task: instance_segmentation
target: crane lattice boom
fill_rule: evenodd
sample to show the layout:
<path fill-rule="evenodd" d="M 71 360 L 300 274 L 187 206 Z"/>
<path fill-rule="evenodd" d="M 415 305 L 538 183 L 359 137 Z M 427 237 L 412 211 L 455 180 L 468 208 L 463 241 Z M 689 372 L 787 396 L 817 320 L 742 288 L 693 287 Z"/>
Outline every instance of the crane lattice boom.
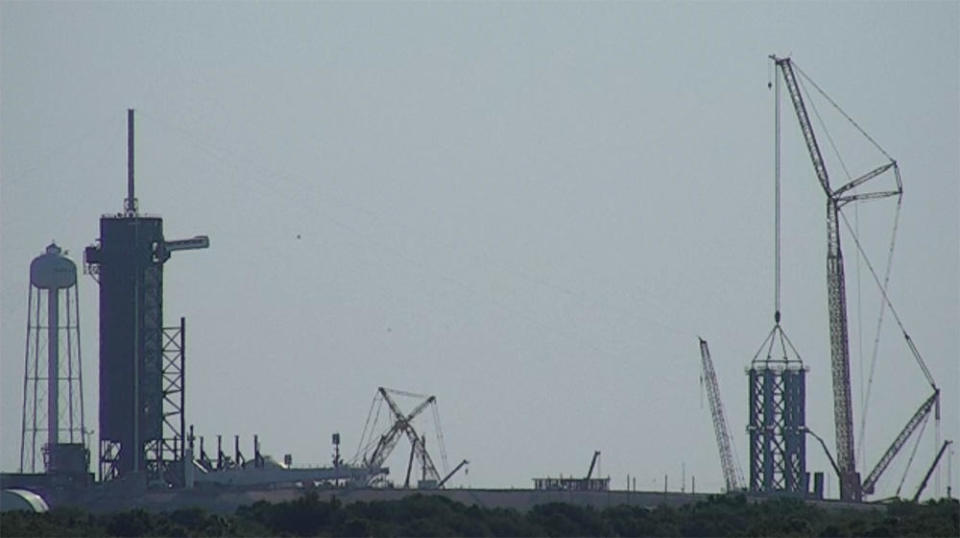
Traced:
<path fill-rule="evenodd" d="M 460 469 L 469 464 L 468 460 L 464 459 L 439 482 L 436 487 L 441 490 L 449 479 L 450 480 Z"/>
<path fill-rule="evenodd" d="M 931 466 L 925 475 L 912 500 L 915 504 L 918 501 L 928 482 L 930 477 L 933 473 L 947 448 L 952 442 L 951 440 L 946 440 L 941 447 L 936 456 Z"/>
<path fill-rule="evenodd" d="M 875 467 L 869 474 L 863 482 L 862 488 L 863 494 L 871 494 L 874 492 L 876 483 L 889 464 L 920 424 L 929 414 L 939 402 L 939 389 L 935 389 L 934 393 L 920 406 L 891 445 L 883 455 Z"/>
<path fill-rule="evenodd" d="M 366 467 L 372 470 L 381 468 L 383 464 L 393 451 L 401 436 L 406 435 L 412 446 L 411 456 L 421 462 L 426 480 L 440 481 L 440 475 L 424 445 L 423 440 L 412 425 L 412 421 L 428 407 L 436 404 L 436 398 L 432 396 L 428 397 L 418 405 L 409 413 L 404 413 L 390 396 L 387 389 L 379 387 L 377 396 L 387 403 L 393 416 L 394 421 L 388 430 L 379 437 L 375 446 L 363 455 L 363 462 Z"/>
<path fill-rule="evenodd" d="M 398 427 L 408 438 L 411 443 L 416 459 L 421 462 L 424 469 L 425 479 L 439 481 L 441 478 L 429 454 L 426 450 L 424 441 L 412 426 L 411 420 L 429 405 L 435 404 L 436 398 L 432 395 L 423 402 L 408 416 L 404 414 L 396 403 L 389 395 L 386 389 L 379 387 L 379 392 L 390 408 L 395 418 L 394 427 Z"/>
<path fill-rule="evenodd" d="M 594 452 L 586 478 L 587 482 L 591 479 L 593 472 L 596 466 L 598 460 L 600 456 L 601 452 L 599 450 Z"/>
<path fill-rule="evenodd" d="M 742 472 L 740 471 L 733 454 L 732 446 L 720 397 L 718 383 L 707 343 L 703 338 L 699 339 L 703 371 L 705 379 L 708 397 L 725 483 L 726 491 L 730 492 L 738 490 L 743 482 Z"/>

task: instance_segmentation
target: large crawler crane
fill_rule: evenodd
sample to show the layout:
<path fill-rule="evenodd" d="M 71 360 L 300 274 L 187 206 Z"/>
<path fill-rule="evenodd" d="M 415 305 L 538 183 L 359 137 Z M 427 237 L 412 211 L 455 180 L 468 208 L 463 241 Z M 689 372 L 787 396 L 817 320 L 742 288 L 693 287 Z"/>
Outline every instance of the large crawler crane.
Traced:
<path fill-rule="evenodd" d="M 841 500 L 860 501 L 864 493 L 872 494 L 877 480 L 895 455 L 933 408 L 939 420 L 939 391 L 914 344 L 904 329 L 882 286 L 883 299 L 896 317 L 910 350 L 933 389 L 933 395 L 924 402 L 886 452 L 862 485 L 856 469 L 852 411 L 845 281 L 843 259 L 840 240 L 840 207 L 855 201 L 901 196 L 902 188 L 897 162 L 887 156 L 887 162 L 836 189 L 831 188 L 826 166 L 814 133 L 790 58 L 779 58 L 771 56 L 786 83 L 817 178 L 827 197 L 827 280 L 831 359 L 836 439 L 836 461 L 840 484 Z M 896 180 L 896 190 L 857 192 L 858 187 L 891 170 Z"/>

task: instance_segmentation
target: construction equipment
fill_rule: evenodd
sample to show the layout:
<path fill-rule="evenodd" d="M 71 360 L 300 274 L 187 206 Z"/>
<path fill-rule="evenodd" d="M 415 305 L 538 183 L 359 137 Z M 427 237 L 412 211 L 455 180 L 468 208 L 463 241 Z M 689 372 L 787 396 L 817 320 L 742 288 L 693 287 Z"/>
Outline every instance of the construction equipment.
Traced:
<path fill-rule="evenodd" d="M 748 371 L 748 419 L 747 430 L 749 438 L 749 474 L 747 488 L 754 493 L 770 494 L 805 495 L 808 489 L 806 466 L 806 406 L 806 369 L 800 356 L 778 321 L 752 359 Z"/>
<path fill-rule="evenodd" d="M 838 476 L 840 475 L 840 471 L 835 460 L 833 456 L 830 452 L 826 443 L 821 437 L 808 428 L 804 431 L 812 436 L 819 442 L 823 449 L 832 467 Z"/>
<path fill-rule="evenodd" d="M 442 489 L 446 482 L 456 474 L 460 469 L 469 464 L 468 460 L 464 459 L 451 471 L 442 479 L 438 482 L 437 487 L 438 489 Z"/>
<path fill-rule="evenodd" d="M 707 391 L 725 483 L 725 491 L 730 492 L 739 490 L 744 482 L 742 472 L 733 454 L 732 446 L 720 397 L 718 382 L 711 358 L 707 342 L 700 337 L 699 342 L 704 376 L 707 381 Z M 591 464 L 591 472 L 594 465 Z"/>
<path fill-rule="evenodd" d="M 889 161 L 835 190 L 831 188 L 827 169 L 813 130 L 793 67 L 791 58 L 770 57 L 779 68 L 790 94 L 806 145 L 818 180 L 827 197 L 827 278 L 832 377 L 834 398 L 834 411 L 841 500 L 858 501 L 862 499 L 862 490 L 855 460 L 850 377 L 848 332 L 844 267 L 840 239 L 840 219 L 839 210 L 842 205 L 859 200 L 876 199 L 902 195 L 902 187 L 896 162 L 888 157 Z M 896 190 L 856 193 L 850 191 L 892 169 L 896 179 Z"/>
<path fill-rule="evenodd" d="M 808 492 L 808 475 L 806 471 L 805 405 L 806 399 L 806 366 L 781 325 L 781 220 L 780 127 L 779 79 L 776 79 L 775 117 L 774 224 L 774 326 L 752 359 L 748 371 L 748 414 L 747 431 L 749 439 L 749 474 L 745 487 L 753 494 L 803 496 Z"/>
<path fill-rule="evenodd" d="M 874 468 L 863 481 L 862 490 L 863 494 L 873 494 L 875 490 L 875 486 L 880 477 L 894 457 L 908 440 L 919 425 L 924 421 L 935 406 L 939 407 L 939 396 L 940 392 L 938 388 L 920 407 L 914 414 L 897 437 L 878 462 Z"/>
<path fill-rule="evenodd" d="M 439 481 L 440 478 L 432 459 L 423 446 L 421 438 L 412 425 L 413 420 L 430 405 L 435 403 L 436 399 L 433 395 L 427 398 L 408 414 L 402 412 L 385 388 L 379 386 L 378 393 L 383 401 L 387 403 L 394 417 L 394 421 L 391 427 L 385 434 L 381 435 L 376 445 L 370 453 L 363 458 L 365 465 L 371 469 L 379 468 L 391 453 L 402 434 L 405 434 L 411 443 L 412 456 L 411 461 L 415 457 L 421 462 L 424 469 L 424 480 L 432 479 Z"/>
<path fill-rule="evenodd" d="M 354 463 L 370 469 L 371 485 L 382 482 L 385 477 L 381 474 L 376 476 L 375 471 L 381 468 L 396 446 L 402 436 L 406 436 L 412 446 L 403 487 L 409 487 L 414 461 L 418 461 L 421 471 L 421 475 L 418 488 L 437 488 L 443 481 L 433 458 L 426 448 L 426 436 L 420 435 L 413 425 L 413 421 L 429 407 L 433 407 L 436 434 L 442 462 L 446 471 L 446 454 L 436 406 L 436 397 L 420 395 L 398 390 L 379 387 L 370 410 Z M 424 398 L 411 412 L 405 414 L 391 395 Z M 377 435 L 377 421 L 379 420 L 381 408 L 385 402 L 393 421 L 383 433 Z M 371 419 L 375 416 L 373 423 L 371 427 Z"/>
<path fill-rule="evenodd" d="M 916 492 L 912 500 L 914 503 L 918 502 L 919 498 L 924 490 L 928 482 L 930 477 L 936 468 L 947 448 L 952 442 L 951 440 L 945 440 L 934 460 L 931 466 L 928 470 Z"/>
<path fill-rule="evenodd" d="M 550 477 L 542 478 L 534 478 L 534 489 L 539 490 L 589 491 L 609 491 L 610 478 L 593 478 L 594 471 L 597 467 L 601 452 L 598 450 L 593 454 L 587 475 L 583 478 L 577 478 L 573 476 L 554 478 Z"/>
<path fill-rule="evenodd" d="M 362 459 L 365 465 L 370 468 L 375 468 L 381 466 L 395 447 L 405 429 L 413 419 L 417 417 L 433 400 L 428 399 L 415 408 L 413 411 L 406 415 L 401 414 L 396 420 L 388 431 L 380 436 L 376 444 L 371 451 L 365 454 Z M 412 443 L 416 443 L 417 435 L 414 433 Z"/>
<path fill-rule="evenodd" d="M 599 450 L 595 451 L 591 461 L 589 469 L 585 479 L 588 481 L 591 479 L 594 470 L 601 453 Z"/>
<path fill-rule="evenodd" d="M 414 440 L 412 445 L 408 462 L 406 474 L 403 488 L 409 488 L 410 484 L 410 479 L 412 472 L 413 464 L 416 454 L 416 446 L 419 442 L 419 440 Z"/>

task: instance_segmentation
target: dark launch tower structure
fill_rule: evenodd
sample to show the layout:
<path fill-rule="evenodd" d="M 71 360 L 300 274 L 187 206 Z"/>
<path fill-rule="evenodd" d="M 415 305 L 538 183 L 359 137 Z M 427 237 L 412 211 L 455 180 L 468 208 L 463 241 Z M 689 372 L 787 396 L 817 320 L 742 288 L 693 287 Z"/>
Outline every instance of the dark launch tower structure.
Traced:
<path fill-rule="evenodd" d="M 771 333 L 764 345 L 767 351 L 766 358 L 755 357 L 748 371 L 748 430 L 750 446 L 749 491 L 759 493 L 772 493 L 805 496 L 808 490 L 806 463 L 805 381 L 806 369 L 801 360 L 778 324 Z M 775 357 L 774 352 L 776 344 L 780 344 L 780 355 Z"/>
<path fill-rule="evenodd" d="M 170 462 L 182 462 L 184 449 L 184 374 L 185 322 L 181 319 L 180 327 L 163 328 L 163 269 L 173 250 L 207 248 L 210 242 L 205 235 L 182 241 L 164 241 L 162 218 L 140 214 L 134 192 L 134 110 L 128 110 L 128 193 L 122 213 L 103 215 L 100 220 L 100 237 L 96 244 L 85 249 L 85 260 L 88 270 L 98 280 L 100 289 L 100 336 L 99 471 L 101 480 L 113 480 L 135 473 L 144 473 L 148 483 L 163 479 Z"/>

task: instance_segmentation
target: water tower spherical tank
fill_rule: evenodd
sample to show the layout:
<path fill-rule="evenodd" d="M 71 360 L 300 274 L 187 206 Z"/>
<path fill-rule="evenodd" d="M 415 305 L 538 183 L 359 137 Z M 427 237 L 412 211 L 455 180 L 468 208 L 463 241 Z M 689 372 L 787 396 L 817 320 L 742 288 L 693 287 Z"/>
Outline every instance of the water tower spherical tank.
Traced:
<path fill-rule="evenodd" d="M 80 370 L 77 277 L 77 267 L 55 243 L 50 243 L 42 254 L 33 259 L 30 265 L 30 285 L 28 301 L 28 313 L 23 424 L 21 443 L 21 468 L 34 472 L 39 462 L 47 472 L 67 470 L 85 470 L 87 466 L 85 453 Z M 46 414 L 37 411 L 46 407 Z"/>
<path fill-rule="evenodd" d="M 59 289 L 68 288 L 76 284 L 77 278 L 77 272 L 75 263 L 61 254 L 61 250 L 55 243 L 51 243 L 46 249 L 45 253 L 35 258 L 30 264 L 30 283 L 40 289 Z"/>

